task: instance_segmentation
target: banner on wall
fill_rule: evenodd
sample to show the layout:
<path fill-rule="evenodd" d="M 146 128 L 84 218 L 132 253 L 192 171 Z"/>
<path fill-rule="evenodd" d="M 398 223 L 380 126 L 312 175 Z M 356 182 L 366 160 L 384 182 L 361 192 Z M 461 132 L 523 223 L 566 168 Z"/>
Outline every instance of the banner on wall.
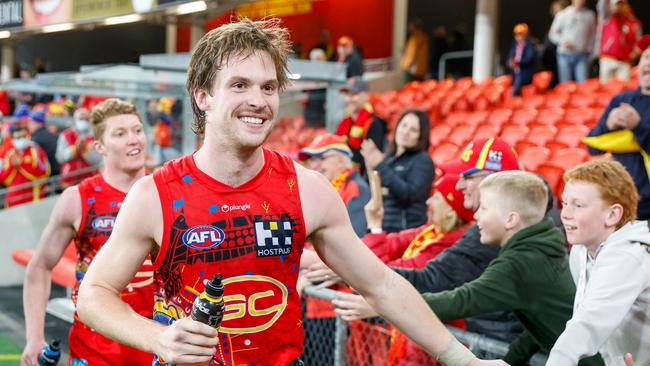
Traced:
<path fill-rule="evenodd" d="M 23 24 L 23 0 L 0 0 L 0 28 L 6 28 L 22 26 Z"/>
<path fill-rule="evenodd" d="M 74 4 L 72 14 L 72 19 L 77 20 L 100 17 L 107 17 L 117 15 L 121 15 L 136 12 L 138 13 L 152 11 L 157 5 L 157 0 L 74 0 Z"/>
<path fill-rule="evenodd" d="M 267 16 L 289 16 L 310 13 L 312 10 L 312 0 L 265 0 L 247 4 L 239 5 L 235 11 L 238 15 L 254 19 L 258 19 Z"/>
<path fill-rule="evenodd" d="M 69 22 L 71 18 L 72 4 L 72 0 L 24 0 L 23 5 L 24 26 L 27 27 Z"/>

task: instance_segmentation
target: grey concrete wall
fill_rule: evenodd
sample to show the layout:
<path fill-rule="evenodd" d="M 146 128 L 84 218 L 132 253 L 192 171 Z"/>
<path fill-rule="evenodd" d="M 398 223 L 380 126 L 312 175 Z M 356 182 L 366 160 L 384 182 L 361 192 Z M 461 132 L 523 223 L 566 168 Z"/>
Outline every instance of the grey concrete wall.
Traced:
<path fill-rule="evenodd" d="M 58 196 L 52 196 L 38 202 L 0 210 L 0 287 L 22 284 L 25 272 L 25 268 L 15 263 L 12 259 L 11 254 L 13 250 L 23 248 L 34 248 L 39 240 L 41 233 L 46 225 L 55 202 Z"/>

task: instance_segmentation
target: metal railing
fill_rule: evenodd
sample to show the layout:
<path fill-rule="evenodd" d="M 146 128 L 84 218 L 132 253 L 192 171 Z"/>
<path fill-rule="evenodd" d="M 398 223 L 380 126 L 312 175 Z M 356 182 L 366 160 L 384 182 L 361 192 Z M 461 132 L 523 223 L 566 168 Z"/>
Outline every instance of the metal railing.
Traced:
<path fill-rule="evenodd" d="M 28 199 L 33 195 L 31 188 L 38 186 L 42 186 L 46 197 L 59 192 L 63 189 L 62 180 L 80 180 L 78 179 L 74 179 L 97 171 L 102 167 L 98 165 L 77 170 L 69 173 L 70 174 L 52 176 L 47 178 L 34 180 L 34 181 L 21 184 L 0 189 L 0 202 L 5 202 L 6 198 L 8 194 L 13 194 L 17 192 L 25 191 L 24 197 L 15 194 L 12 198 L 18 200 L 23 198 Z"/>
<path fill-rule="evenodd" d="M 393 70 L 393 62 L 392 58 L 378 58 L 374 59 L 368 59 L 364 60 L 364 72 L 384 72 Z"/>
<path fill-rule="evenodd" d="M 509 347 L 508 343 L 489 338 L 483 335 L 467 331 L 451 326 L 446 326 L 450 331 L 461 343 L 466 344 L 471 351 L 476 354 L 487 354 L 492 355 L 496 358 L 501 358 L 505 356 Z M 340 316 L 335 316 L 334 321 L 335 326 L 333 336 L 334 340 L 333 359 L 333 365 L 340 366 L 354 364 L 354 361 L 347 360 L 347 353 L 349 353 L 348 337 L 352 334 L 348 322 L 344 321 Z M 336 299 L 338 291 L 327 289 L 319 289 L 312 286 L 307 286 L 303 292 L 305 298 L 311 297 L 330 301 Z M 544 366 L 546 363 L 547 356 L 537 352 L 527 363 L 531 366 Z M 306 338 L 320 336 L 317 334 L 308 334 L 308 329 L 306 329 Z M 375 363 L 367 362 L 368 366 Z M 386 343 L 389 339 L 384 336 Z M 379 324 L 376 321 L 371 324 Z M 368 339 L 372 336 L 368 334 Z"/>
<path fill-rule="evenodd" d="M 473 58 L 473 50 L 464 50 L 462 51 L 457 51 L 449 52 L 442 54 L 439 61 L 438 70 L 438 80 L 444 80 L 446 73 L 447 60 L 458 59 Z"/>

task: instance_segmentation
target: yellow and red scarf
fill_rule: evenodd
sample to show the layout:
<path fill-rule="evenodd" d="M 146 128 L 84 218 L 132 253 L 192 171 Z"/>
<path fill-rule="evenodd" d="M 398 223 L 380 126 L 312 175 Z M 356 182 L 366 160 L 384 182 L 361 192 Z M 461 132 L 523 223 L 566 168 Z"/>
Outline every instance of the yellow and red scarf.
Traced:
<path fill-rule="evenodd" d="M 353 119 L 351 115 L 342 120 L 337 128 L 336 134 L 345 138 L 349 146 L 354 149 L 360 149 L 361 142 L 365 140 L 370 126 L 373 122 L 372 107 L 370 104 L 366 104 L 359 112 L 356 119 Z"/>

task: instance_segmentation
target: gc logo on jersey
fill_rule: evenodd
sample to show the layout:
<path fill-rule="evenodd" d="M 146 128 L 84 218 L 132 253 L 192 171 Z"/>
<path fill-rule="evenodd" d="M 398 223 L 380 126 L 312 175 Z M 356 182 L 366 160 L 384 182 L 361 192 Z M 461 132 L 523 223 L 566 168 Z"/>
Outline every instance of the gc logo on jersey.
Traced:
<path fill-rule="evenodd" d="M 273 326 L 287 308 L 289 293 L 288 288 L 280 281 L 272 277 L 260 275 L 241 275 L 222 280 L 226 290 L 223 298 L 225 305 L 225 312 L 222 324 L 219 331 L 223 333 L 234 334 L 248 334 L 261 332 Z"/>
<path fill-rule="evenodd" d="M 100 231 L 107 232 L 111 232 L 113 228 L 115 220 L 115 217 L 108 215 L 102 215 L 104 216 L 99 216 L 94 219 L 93 220 L 91 224 L 94 229 Z"/>
<path fill-rule="evenodd" d="M 210 225 L 199 225 L 191 228 L 184 233 L 182 239 L 183 243 L 187 246 L 196 249 L 210 249 L 222 243 L 225 237 L 224 233 L 220 228 Z"/>
<path fill-rule="evenodd" d="M 257 257 L 281 256 L 285 256 L 291 253 L 293 229 L 290 221 L 282 220 L 263 220 L 254 222 L 256 239 L 256 251 Z"/>

